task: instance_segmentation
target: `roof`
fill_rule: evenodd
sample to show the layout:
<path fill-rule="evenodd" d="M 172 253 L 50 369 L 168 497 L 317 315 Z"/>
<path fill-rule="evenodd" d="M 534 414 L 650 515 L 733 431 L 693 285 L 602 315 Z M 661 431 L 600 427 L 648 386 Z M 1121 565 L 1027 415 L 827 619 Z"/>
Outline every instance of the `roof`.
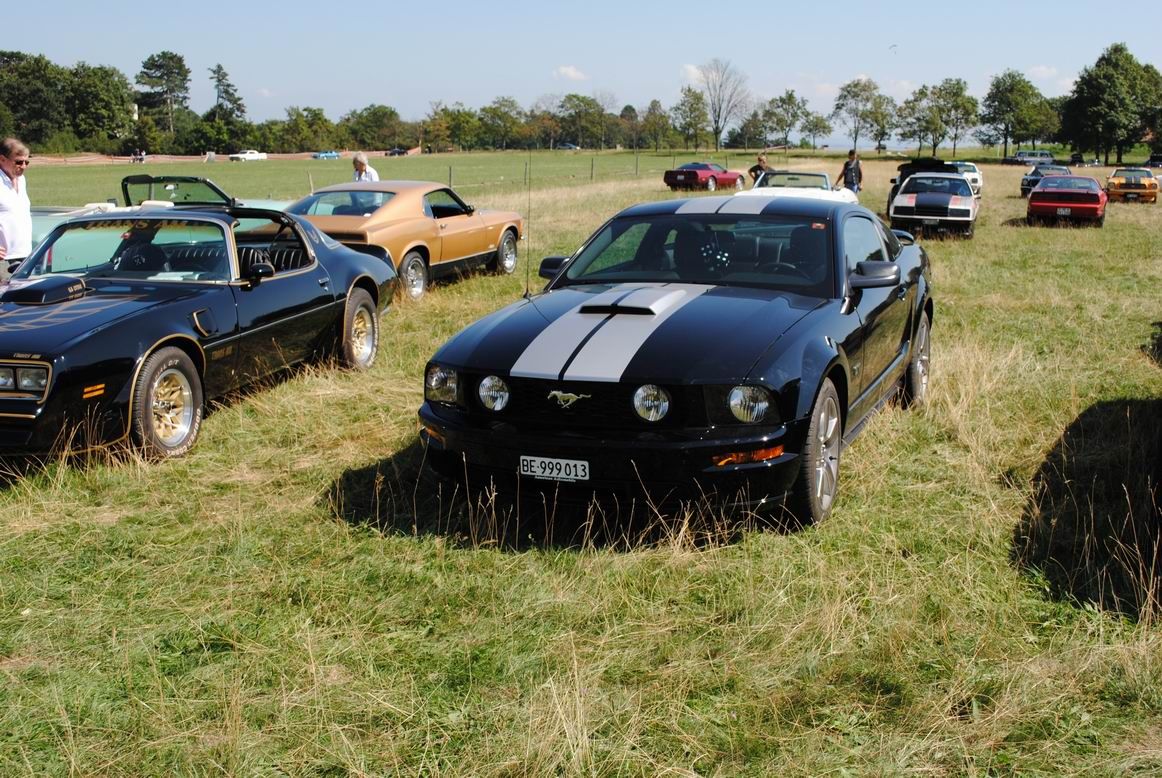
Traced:
<path fill-rule="evenodd" d="M 960 179 L 965 179 L 964 174 L 957 172 L 927 171 L 920 170 L 912 174 L 911 178 L 937 178 Z"/>
<path fill-rule="evenodd" d="M 754 197 L 715 196 L 661 201 L 633 205 L 619 212 L 615 218 L 674 215 L 725 214 L 742 216 L 751 215 L 773 215 L 792 216 L 821 219 L 834 219 L 850 211 L 867 212 L 862 206 L 834 201 L 793 197 L 780 197 L 776 198 Z"/>

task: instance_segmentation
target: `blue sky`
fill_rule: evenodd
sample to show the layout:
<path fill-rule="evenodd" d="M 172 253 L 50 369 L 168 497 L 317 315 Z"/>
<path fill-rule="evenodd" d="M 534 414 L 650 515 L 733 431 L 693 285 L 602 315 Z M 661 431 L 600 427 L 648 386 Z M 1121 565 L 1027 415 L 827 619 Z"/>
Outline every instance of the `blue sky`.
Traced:
<path fill-rule="evenodd" d="M 693 67 L 714 57 L 726 58 L 747 76 L 750 92 L 765 100 L 793 88 L 818 112 L 829 112 L 837 86 L 858 76 L 871 77 L 888 94 L 901 100 L 919 85 L 953 77 L 965 78 L 972 93 L 983 97 L 991 77 L 1009 67 L 1025 73 L 1047 96 L 1068 93 L 1074 76 L 1112 42 L 1125 42 L 1138 59 L 1162 67 L 1162 10 L 1150 3 L 1128 7 L 1120 22 L 1089 2 L 1021 3 L 984 0 L 943 12 L 935 2 L 740 4 L 732 15 L 709 3 L 550 2 L 458 3 L 345 2 L 339 3 L 214 2 L 151 4 L 63 0 L 25 4 L 8 12 L 20 32 L 9 32 L 0 48 L 40 53 L 65 66 L 81 61 L 116 66 L 132 80 L 146 56 L 168 48 L 183 55 L 192 72 L 191 107 L 201 113 L 214 101 L 207 69 L 220 62 L 227 70 L 255 120 L 283 117 L 287 105 L 322 107 L 330 119 L 376 102 L 394 106 L 405 119 L 421 119 L 434 99 L 478 108 L 504 94 L 527 106 L 543 95 L 608 93 L 619 108 L 627 102 L 643 108 L 654 97 L 669 107 L 692 77 Z"/>

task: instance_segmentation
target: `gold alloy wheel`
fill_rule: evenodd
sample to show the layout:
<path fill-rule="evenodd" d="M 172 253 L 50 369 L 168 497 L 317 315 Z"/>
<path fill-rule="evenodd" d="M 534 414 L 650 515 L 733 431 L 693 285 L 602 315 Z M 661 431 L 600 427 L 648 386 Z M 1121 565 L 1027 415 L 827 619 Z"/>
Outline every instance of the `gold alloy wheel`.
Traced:
<path fill-rule="evenodd" d="M 171 367 L 159 374 L 151 388 L 152 403 L 151 408 L 153 432 L 161 444 L 170 447 L 180 445 L 189 435 L 196 414 L 193 402 L 193 391 L 188 378 L 182 371 Z"/>
<path fill-rule="evenodd" d="M 373 314 L 364 306 L 360 306 L 355 312 L 352 319 L 350 335 L 351 354 L 355 362 L 359 365 L 367 365 L 373 354 L 375 346 L 375 332 L 374 323 L 371 318 Z"/>

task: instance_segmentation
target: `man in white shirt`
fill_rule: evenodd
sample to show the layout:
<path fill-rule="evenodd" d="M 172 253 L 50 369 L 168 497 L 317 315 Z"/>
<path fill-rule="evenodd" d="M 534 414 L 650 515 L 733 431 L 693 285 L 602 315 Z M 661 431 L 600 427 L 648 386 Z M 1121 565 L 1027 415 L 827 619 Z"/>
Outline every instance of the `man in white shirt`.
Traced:
<path fill-rule="evenodd" d="M 377 171 L 368 165 L 368 159 L 365 153 L 361 151 L 356 153 L 353 158 L 353 162 L 354 174 L 353 181 L 358 182 L 375 182 L 380 180 Z"/>
<path fill-rule="evenodd" d="M 10 275 L 9 269 L 31 253 L 32 224 L 30 203 L 24 174 L 29 162 L 30 151 L 21 141 L 10 137 L 0 141 L 0 283 L 6 283 Z"/>

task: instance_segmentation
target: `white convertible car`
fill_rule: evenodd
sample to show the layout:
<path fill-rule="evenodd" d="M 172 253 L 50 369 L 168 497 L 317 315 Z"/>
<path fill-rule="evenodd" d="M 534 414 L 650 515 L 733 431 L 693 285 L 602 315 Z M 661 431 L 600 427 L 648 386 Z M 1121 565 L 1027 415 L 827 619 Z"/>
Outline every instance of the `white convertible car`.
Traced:
<path fill-rule="evenodd" d="M 849 203 L 858 203 L 858 196 L 849 189 L 833 189 L 829 178 L 826 173 L 780 170 L 768 170 L 757 179 L 752 189 L 739 192 L 735 196 L 782 197 L 797 197 Z"/>
<path fill-rule="evenodd" d="M 950 161 L 949 164 L 957 168 L 965 177 L 968 181 L 975 196 L 980 196 L 983 191 L 983 174 L 975 163 L 964 161 Z"/>
<path fill-rule="evenodd" d="M 245 150 L 235 153 L 229 155 L 229 161 L 258 161 L 267 159 L 266 153 L 251 149 L 252 150 Z"/>

